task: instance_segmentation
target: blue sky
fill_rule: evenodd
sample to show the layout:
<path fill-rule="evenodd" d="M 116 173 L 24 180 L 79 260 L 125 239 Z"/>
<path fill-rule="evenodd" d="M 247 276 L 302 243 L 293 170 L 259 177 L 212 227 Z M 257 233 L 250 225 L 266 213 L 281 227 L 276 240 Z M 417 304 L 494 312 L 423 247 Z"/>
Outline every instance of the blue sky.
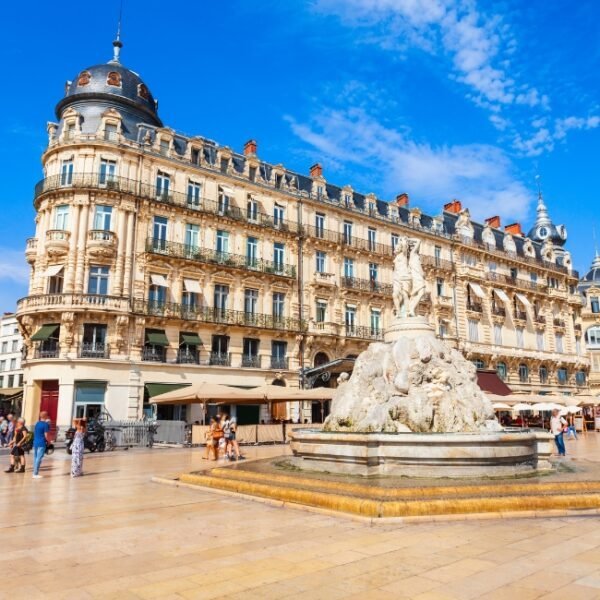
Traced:
<path fill-rule="evenodd" d="M 600 127 L 600 4 L 594 0 L 566 1 L 359 0 L 182 2 L 124 0 L 122 63 L 141 74 L 160 103 L 160 115 L 166 124 L 185 133 L 203 135 L 240 150 L 249 137 L 258 139 L 260 157 L 304 173 L 314 161 L 321 161 L 328 180 L 388 199 L 405 190 L 414 204 L 434 214 L 450 199 L 460 198 L 478 220 L 499 213 L 505 222 L 521 221 L 527 230 L 534 214 L 536 195 L 535 174 L 540 173 L 545 199 L 556 222 L 566 223 L 576 268 L 587 270 L 594 250 L 593 231 L 600 228 L 598 216 Z M 41 176 L 40 157 L 47 141 L 45 126 L 63 92 L 64 83 L 84 67 L 110 59 L 119 1 L 100 4 L 63 0 L 59 12 L 52 3 L 11 4 L 4 7 L 5 74 L 0 97 L 2 140 L 0 154 L 7 176 L 0 193 L 4 219 L 0 220 L 0 310 L 13 310 L 16 299 L 26 294 L 28 268 L 23 257 L 24 241 L 34 233 L 33 186 Z"/>

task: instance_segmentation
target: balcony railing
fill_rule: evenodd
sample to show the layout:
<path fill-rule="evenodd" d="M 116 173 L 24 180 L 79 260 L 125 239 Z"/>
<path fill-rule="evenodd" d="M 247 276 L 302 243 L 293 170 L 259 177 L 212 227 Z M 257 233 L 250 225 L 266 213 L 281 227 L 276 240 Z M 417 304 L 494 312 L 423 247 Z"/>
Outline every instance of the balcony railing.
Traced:
<path fill-rule="evenodd" d="M 109 358 L 109 348 L 108 344 L 102 343 L 87 343 L 85 342 L 80 345 L 79 358 L 105 359 Z"/>
<path fill-rule="evenodd" d="M 231 366 L 231 353 L 210 352 L 209 359 L 209 364 L 216 366 Z"/>
<path fill-rule="evenodd" d="M 68 179 L 59 175 L 50 176 L 40 181 L 35 187 L 35 199 L 46 193 L 66 188 L 81 189 L 102 189 L 115 191 L 151 200 L 174 205 L 204 213 L 216 215 L 240 222 L 245 222 L 267 228 L 272 228 L 284 232 L 299 233 L 300 229 L 298 223 L 284 219 L 278 218 L 276 224 L 273 216 L 258 212 L 243 210 L 235 205 L 221 202 L 217 199 L 199 198 L 186 193 L 167 190 L 158 190 L 156 185 L 143 183 L 137 180 L 114 176 L 108 177 L 95 173 L 74 174 Z"/>
<path fill-rule="evenodd" d="M 200 364 L 200 357 L 199 352 L 192 351 L 188 348 L 179 348 L 177 351 L 177 355 L 176 362 L 179 364 Z"/>
<path fill-rule="evenodd" d="M 352 326 L 346 325 L 344 330 L 346 338 L 347 337 L 364 339 L 379 340 L 383 340 L 383 333 L 381 329 L 377 328 L 373 328 L 366 326 Z"/>
<path fill-rule="evenodd" d="M 565 326 L 565 321 L 562 319 L 558 318 L 554 318 L 553 322 L 554 326 L 560 328 L 564 328 Z"/>
<path fill-rule="evenodd" d="M 46 241 L 55 241 L 68 242 L 71 234 L 70 231 L 64 230 L 46 230 Z"/>
<path fill-rule="evenodd" d="M 142 348 L 142 360 L 152 362 L 166 362 L 166 348 L 162 346 L 147 345 Z"/>
<path fill-rule="evenodd" d="M 489 281 L 499 282 L 511 286 L 536 291 L 545 289 L 548 286 L 542 282 L 527 280 L 500 273 L 494 271 L 486 272 L 486 279 Z"/>
<path fill-rule="evenodd" d="M 104 295 L 86 294 L 45 294 L 43 295 L 33 295 L 20 299 L 17 303 L 17 311 L 20 312 L 42 308 L 48 308 L 55 307 L 59 310 L 64 310 L 71 307 L 75 309 L 82 308 L 121 311 L 128 311 L 130 303 L 128 298 Z"/>
<path fill-rule="evenodd" d="M 58 342 L 51 341 L 47 341 L 39 344 L 35 347 L 34 352 L 34 358 L 39 359 L 58 358 L 60 349 Z"/>
<path fill-rule="evenodd" d="M 269 314 L 255 313 L 210 307 L 197 307 L 173 303 L 164 303 L 142 300 L 133 300 L 133 312 L 140 314 L 178 318 L 186 320 L 220 324 L 245 326 L 286 331 L 302 331 L 306 329 L 306 324 L 298 319 L 286 317 L 274 317 Z"/>
<path fill-rule="evenodd" d="M 393 255 L 392 247 L 389 245 L 361 238 L 354 235 L 348 235 L 343 232 L 339 232 L 311 225 L 304 225 L 303 230 L 306 236 L 331 242 L 341 246 L 345 246 L 377 254 L 391 256 Z"/>
<path fill-rule="evenodd" d="M 527 315 L 526 311 L 519 310 L 515 310 L 514 313 L 514 315 L 515 319 L 523 321 L 526 321 L 527 319 Z"/>
<path fill-rule="evenodd" d="M 541 324 L 545 324 L 546 322 L 546 317 L 542 315 L 538 314 L 539 315 L 535 315 L 534 318 L 535 322 Z"/>
<path fill-rule="evenodd" d="M 36 251 L 37 249 L 37 238 L 33 237 L 32 238 L 28 238 L 26 241 L 26 251 Z"/>
<path fill-rule="evenodd" d="M 282 357 L 270 356 L 270 368 L 278 370 L 285 370 L 289 369 L 289 357 Z"/>
<path fill-rule="evenodd" d="M 483 313 L 483 307 L 481 303 L 472 301 L 468 301 L 470 302 L 467 302 L 467 310 L 474 312 L 481 313 Z"/>
<path fill-rule="evenodd" d="M 255 258 L 204 248 L 153 238 L 148 238 L 146 244 L 146 250 L 154 254 L 174 257 L 232 268 L 258 272 L 292 278 L 296 276 L 296 267 L 285 263 Z"/>
<path fill-rule="evenodd" d="M 434 256 L 426 255 L 421 255 L 421 261 L 423 266 L 429 266 L 437 268 L 441 270 L 448 271 L 452 271 L 454 267 L 453 263 L 451 261 Z"/>
<path fill-rule="evenodd" d="M 352 289 L 371 292 L 374 293 L 392 295 L 392 284 L 382 283 L 375 280 L 355 278 L 356 277 L 341 277 L 341 286 L 348 289 Z"/>
<path fill-rule="evenodd" d="M 109 243 L 113 243 L 115 239 L 115 233 L 111 231 L 107 230 L 89 230 L 88 233 L 88 240 Z"/>
<path fill-rule="evenodd" d="M 247 355 L 242 355 L 242 359 L 241 366 L 247 368 L 261 368 L 261 356 Z"/>
<path fill-rule="evenodd" d="M 492 314 L 496 316 L 505 317 L 506 317 L 506 311 L 505 307 L 492 305 L 491 310 Z"/>

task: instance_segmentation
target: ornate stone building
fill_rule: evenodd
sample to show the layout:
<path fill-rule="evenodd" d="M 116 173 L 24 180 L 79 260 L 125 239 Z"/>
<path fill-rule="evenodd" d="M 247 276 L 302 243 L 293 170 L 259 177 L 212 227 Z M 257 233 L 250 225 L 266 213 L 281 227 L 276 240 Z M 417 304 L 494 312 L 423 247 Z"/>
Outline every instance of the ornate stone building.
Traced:
<path fill-rule="evenodd" d="M 597 252 L 589 271 L 580 281 L 579 288 L 583 299 L 582 320 L 582 325 L 587 352 L 590 362 L 589 386 L 591 393 L 596 395 L 600 394 L 600 256 Z"/>
<path fill-rule="evenodd" d="M 319 163 L 306 176 L 260 160 L 256 141 L 248 141 L 240 153 L 202 137 L 186 137 L 163 125 L 151 92 L 139 76 L 119 63 L 120 42 L 116 42 L 113 60 L 82 70 L 67 87 L 56 109 L 57 122 L 48 124 L 48 146 L 42 157 L 44 176 L 35 188 L 36 232 L 27 242 L 26 257 L 31 266 L 29 295 L 18 303 L 18 317 L 26 345 L 25 402 L 30 417 L 42 405 L 56 415 L 59 426 L 69 423 L 73 415 L 90 415 L 104 406 L 116 418 L 139 418 L 159 386 L 207 379 L 245 387 L 274 382 L 296 387 L 305 368 L 354 355 L 379 338 L 391 317 L 391 278 L 394 247 L 400 235 L 419 237 L 430 288 L 419 310 L 478 366 L 497 370 L 513 389 L 572 392 L 584 385 L 589 364 L 581 349 L 581 302 L 569 254 L 564 248 L 566 231 L 553 225 L 540 198 L 537 223 L 526 238 L 517 223 L 502 229 L 497 216 L 476 224 L 459 201 L 449 202 L 434 218 L 422 213 L 403 193 L 391 202 L 328 182 Z M 288 416 L 300 418 L 290 406 Z M 311 418 L 309 406 L 301 418 Z"/>

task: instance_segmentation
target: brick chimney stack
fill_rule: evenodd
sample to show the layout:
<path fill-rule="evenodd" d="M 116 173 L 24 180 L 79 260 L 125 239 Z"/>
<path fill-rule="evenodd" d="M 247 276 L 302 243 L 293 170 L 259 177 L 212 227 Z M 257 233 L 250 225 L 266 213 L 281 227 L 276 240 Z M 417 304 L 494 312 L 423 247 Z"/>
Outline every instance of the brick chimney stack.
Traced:
<path fill-rule="evenodd" d="M 444 211 L 456 214 L 459 214 L 462 210 L 462 204 L 458 199 L 457 201 L 456 199 L 451 202 L 444 205 Z"/>
<path fill-rule="evenodd" d="M 320 163 L 316 163 L 310 167 L 310 176 L 313 178 L 317 178 L 322 177 L 323 171 L 322 166 Z"/>
<path fill-rule="evenodd" d="M 244 155 L 248 156 L 249 155 L 256 155 L 257 151 L 257 142 L 253 139 L 251 139 L 246 142 L 244 146 Z"/>
<path fill-rule="evenodd" d="M 485 223 L 491 227 L 497 229 L 501 228 L 501 220 L 499 216 L 494 216 L 487 219 L 485 219 Z"/>
<path fill-rule="evenodd" d="M 522 228 L 520 223 L 512 223 L 514 224 L 506 225 L 505 227 L 505 231 L 513 235 L 523 236 L 523 233 Z"/>
<path fill-rule="evenodd" d="M 404 193 L 402 193 L 396 196 L 396 205 L 399 207 L 405 207 L 409 205 L 409 198 L 408 194 Z"/>

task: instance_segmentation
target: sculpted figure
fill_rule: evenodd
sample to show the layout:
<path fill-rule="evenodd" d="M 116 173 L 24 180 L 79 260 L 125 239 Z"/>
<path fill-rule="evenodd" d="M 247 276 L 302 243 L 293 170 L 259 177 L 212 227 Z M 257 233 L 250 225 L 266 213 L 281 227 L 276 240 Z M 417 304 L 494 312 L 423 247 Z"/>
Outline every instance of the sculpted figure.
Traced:
<path fill-rule="evenodd" d="M 409 260 L 409 267 L 412 283 L 408 311 L 409 316 L 416 316 L 416 310 L 426 290 L 426 284 L 420 256 L 420 240 L 415 240 L 412 245 Z"/>
<path fill-rule="evenodd" d="M 401 237 L 398 242 L 394 260 L 393 283 L 393 287 L 392 291 L 394 307 L 394 313 L 397 318 L 405 316 L 408 311 L 412 279 L 409 267 L 409 243 L 407 237 Z"/>

